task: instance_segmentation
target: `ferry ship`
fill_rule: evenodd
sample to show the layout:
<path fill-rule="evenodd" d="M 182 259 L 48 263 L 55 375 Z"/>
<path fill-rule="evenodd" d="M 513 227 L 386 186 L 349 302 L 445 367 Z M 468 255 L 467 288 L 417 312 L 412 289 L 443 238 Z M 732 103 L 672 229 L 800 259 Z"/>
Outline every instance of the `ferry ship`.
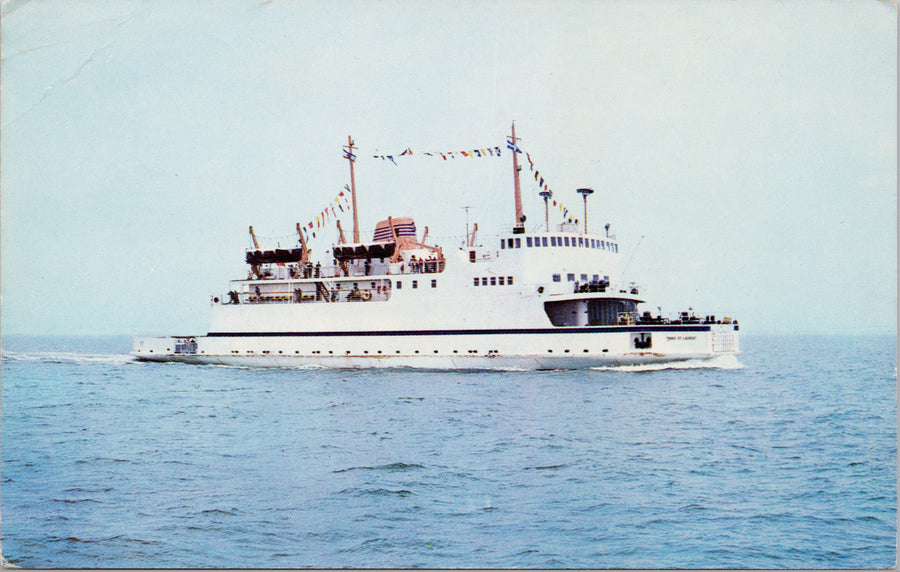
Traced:
<path fill-rule="evenodd" d="M 393 215 L 377 223 L 370 241 L 361 241 L 354 170 L 356 144 L 350 136 L 344 150 L 350 166 L 350 196 L 353 225 L 352 241 L 346 241 L 338 219 L 331 260 L 313 262 L 301 225 L 297 223 L 298 248 L 262 249 L 251 226 L 252 248 L 245 251 L 248 277 L 232 281 L 227 294 L 212 296 L 211 329 L 204 335 L 134 338 L 132 356 L 141 361 L 276 367 L 317 366 L 339 368 L 398 367 L 445 369 L 567 369 L 708 359 L 739 352 L 738 322 L 730 317 L 698 316 L 688 311 L 669 318 L 638 310 L 643 300 L 637 286 L 619 281 L 621 247 L 607 225 L 600 233 L 588 228 L 587 201 L 592 189 L 577 189 L 584 201 L 584 219 L 551 226 L 547 207 L 550 192 L 543 190 L 545 225 L 526 231 L 521 195 L 518 139 L 513 125 L 507 146 L 512 157 L 515 209 L 514 226 L 490 240 L 480 241 L 477 223 L 457 247 L 447 249 L 428 243 L 426 226 L 421 236 L 413 218 Z"/>

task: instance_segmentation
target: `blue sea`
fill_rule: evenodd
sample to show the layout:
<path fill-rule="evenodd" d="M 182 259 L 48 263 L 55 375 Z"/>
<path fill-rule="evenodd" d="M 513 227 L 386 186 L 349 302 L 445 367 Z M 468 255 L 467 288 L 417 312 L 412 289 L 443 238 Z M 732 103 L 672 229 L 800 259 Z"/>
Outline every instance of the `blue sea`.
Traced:
<path fill-rule="evenodd" d="M 3 556 L 9 564 L 33 568 L 112 567 L 203 567 L 756 568 L 873 568 L 894 566 L 897 558 L 897 419 L 896 340 L 892 337 L 745 336 L 742 355 L 704 367 L 627 367 L 577 371 L 517 372 L 383 370 L 257 369 L 132 362 L 127 338 L 3 338 L 0 496 Z"/>

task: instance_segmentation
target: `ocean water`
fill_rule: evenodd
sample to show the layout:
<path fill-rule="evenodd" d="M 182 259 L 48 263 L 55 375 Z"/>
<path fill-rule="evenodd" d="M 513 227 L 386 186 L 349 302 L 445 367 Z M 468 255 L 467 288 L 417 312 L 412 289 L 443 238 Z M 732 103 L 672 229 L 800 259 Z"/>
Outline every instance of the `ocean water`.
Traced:
<path fill-rule="evenodd" d="M 608 369 L 546 372 L 271 370 L 132 362 L 127 355 L 129 340 L 122 338 L 4 338 L 0 435 L 0 502 L 3 557 L 21 567 L 258 567 L 795 568 L 893 567 L 897 557 L 897 494 L 896 343 L 893 337 L 743 337 L 743 355 L 706 367 Z"/>

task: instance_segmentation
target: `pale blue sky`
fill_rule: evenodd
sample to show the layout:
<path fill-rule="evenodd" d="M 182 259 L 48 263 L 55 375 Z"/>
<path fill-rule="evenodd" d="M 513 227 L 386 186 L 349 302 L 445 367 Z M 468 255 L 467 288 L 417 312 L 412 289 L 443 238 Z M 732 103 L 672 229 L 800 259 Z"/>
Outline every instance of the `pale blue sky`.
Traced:
<path fill-rule="evenodd" d="M 370 157 L 376 153 L 503 146 L 511 121 L 559 199 L 578 207 L 577 187 L 592 186 L 590 221 L 597 226 L 610 222 L 629 260 L 627 276 L 643 285 L 651 308 L 734 315 L 749 333 L 890 333 L 896 331 L 897 211 L 897 9 L 893 3 L 808 1 L 684 2 L 636 1 L 215 1 L 7 0 L 2 3 L 2 56 L 0 324 L 3 333 L 204 333 L 208 326 L 209 296 L 228 291 L 228 280 L 246 275 L 247 227 L 290 244 L 295 223 L 308 221 L 350 181 L 340 150 L 350 133 L 361 147 L 356 173 L 363 230 L 389 215 L 411 215 L 447 248 L 465 231 L 464 204 L 486 238 L 514 221 L 509 157 L 441 162 L 416 155 L 397 166 Z M 543 218 L 542 202 L 526 176 L 523 187 L 529 227 Z M 312 246 L 321 253 L 330 246 L 330 235 Z"/>

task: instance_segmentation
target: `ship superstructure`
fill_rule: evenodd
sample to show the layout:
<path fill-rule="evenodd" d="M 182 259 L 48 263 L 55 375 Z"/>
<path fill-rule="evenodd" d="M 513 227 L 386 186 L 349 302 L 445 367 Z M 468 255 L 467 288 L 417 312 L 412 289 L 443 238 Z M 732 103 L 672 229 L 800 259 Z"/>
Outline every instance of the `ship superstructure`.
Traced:
<path fill-rule="evenodd" d="M 352 242 L 346 242 L 338 221 L 338 241 L 331 249 L 331 260 L 311 260 L 303 231 L 298 227 L 299 248 L 262 250 L 251 227 L 254 248 L 247 250 L 248 277 L 232 281 L 229 292 L 213 297 L 211 328 L 205 336 L 141 337 L 134 340 L 133 354 L 140 360 L 235 365 L 275 366 L 477 368 L 557 369 L 709 358 L 738 352 L 738 321 L 708 315 L 701 319 L 686 311 L 671 319 L 638 310 L 643 300 L 638 287 L 620 282 L 620 245 L 608 226 L 600 233 L 588 232 L 587 199 L 592 189 L 579 189 L 586 203 L 583 224 L 567 223 L 551 227 L 545 210 L 545 226 L 527 232 L 521 202 L 515 128 L 510 139 L 513 159 L 516 216 L 513 228 L 481 243 L 477 238 L 477 224 L 461 245 L 448 250 L 428 243 L 426 227 L 421 234 L 411 216 L 390 217 L 377 223 L 370 241 L 360 241 L 357 210 L 352 137 L 344 151 L 350 162 L 354 224 Z"/>

